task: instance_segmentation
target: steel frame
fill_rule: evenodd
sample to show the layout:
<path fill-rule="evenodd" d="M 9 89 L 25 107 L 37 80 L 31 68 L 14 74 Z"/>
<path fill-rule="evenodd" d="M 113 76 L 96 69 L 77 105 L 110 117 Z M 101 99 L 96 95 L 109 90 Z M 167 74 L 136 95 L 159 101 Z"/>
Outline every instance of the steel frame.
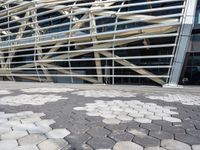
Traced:
<path fill-rule="evenodd" d="M 34 0 L 30 1 L 16 0 L 0 0 L 0 76 L 9 80 L 27 79 L 33 81 L 41 81 L 55 82 L 55 77 L 70 77 L 71 83 L 75 82 L 75 77 L 84 81 L 92 83 L 107 83 L 107 78 L 112 78 L 111 83 L 115 85 L 115 78 L 146 78 L 160 85 L 166 84 L 169 80 L 177 45 L 177 41 L 179 40 L 180 28 L 183 22 L 185 9 L 188 4 L 186 0 L 155 0 L 157 1 L 145 0 L 138 2 L 131 0 L 70 0 L 66 1 L 58 0 Z M 152 64 L 143 65 L 143 64 L 134 63 L 136 60 L 141 61 L 154 60 L 158 61 L 156 65 Z M 152 72 L 152 69 L 167 69 L 166 73 L 162 74 Z M 134 54 L 135 51 L 145 51 L 147 55 L 140 55 Z M 162 49 L 171 51 L 171 53 L 159 54 Z M 164 42 L 155 40 L 161 39 L 165 40 L 170 38 L 174 40 Z M 167 59 L 168 61 L 163 65 L 159 59 Z M 64 28 L 64 30 L 56 31 L 53 30 Z M 123 71 L 129 69 L 129 74 Z M 116 70 L 122 70 L 122 75 Z M 73 66 L 75 62 L 81 64 Z M 126 56 L 121 55 L 125 52 Z M 156 54 L 152 54 L 155 50 Z M 32 59 L 28 60 L 29 56 Z M 89 65 L 94 64 L 94 66 Z"/>

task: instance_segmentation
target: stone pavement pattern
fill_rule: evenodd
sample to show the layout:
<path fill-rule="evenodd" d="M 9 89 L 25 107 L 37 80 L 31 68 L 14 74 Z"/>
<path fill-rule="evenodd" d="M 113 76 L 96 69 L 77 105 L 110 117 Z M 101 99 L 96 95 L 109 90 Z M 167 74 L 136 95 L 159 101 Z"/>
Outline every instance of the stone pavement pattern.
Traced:
<path fill-rule="evenodd" d="M 161 90 L 159 93 L 143 91 L 127 91 L 119 89 L 118 90 L 94 89 L 83 89 L 59 86 L 61 87 L 56 87 L 50 86 L 45 88 L 37 86 L 33 88 L 5 89 L 0 89 L 0 150 L 59 150 L 57 149 L 66 150 L 127 150 L 200 150 L 200 106 L 199 104 L 200 96 L 198 92 L 191 93 L 187 91 L 183 92 L 173 92 L 166 89 Z"/>
<path fill-rule="evenodd" d="M 34 113 L 31 111 L 22 111 L 24 112 L 12 113 L 8 113 L 0 112 L 0 150 L 26 150 L 24 149 L 31 150 L 48 150 L 53 149 L 58 150 L 64 148 L 68 146 L 68 142 L 66 140 L 62 139 L 71 133 L 68 130 L 64 129 L 52 129 L 49 125 L 53 124 L 56 122 L 53 120 L 46 120 L 39 118 L 46 115 L 42 113 Z"/>

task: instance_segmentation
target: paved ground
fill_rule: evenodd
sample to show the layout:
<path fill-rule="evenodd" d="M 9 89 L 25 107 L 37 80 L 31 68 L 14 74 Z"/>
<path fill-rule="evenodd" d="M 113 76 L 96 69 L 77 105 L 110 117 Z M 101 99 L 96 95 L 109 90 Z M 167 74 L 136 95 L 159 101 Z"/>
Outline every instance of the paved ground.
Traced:
<path fill-rule="evenodd" d="M 89 150 L 96 149 L 101 150 L 105 149 L 122 150 L 200 150 L 200 87 L 188 87 L 181 89 L 165 89 L 157 87 L 116 86 L 94 85 L 39 84 L 29 83 L 18 83 L 0 82 L 0 150 Z"/>

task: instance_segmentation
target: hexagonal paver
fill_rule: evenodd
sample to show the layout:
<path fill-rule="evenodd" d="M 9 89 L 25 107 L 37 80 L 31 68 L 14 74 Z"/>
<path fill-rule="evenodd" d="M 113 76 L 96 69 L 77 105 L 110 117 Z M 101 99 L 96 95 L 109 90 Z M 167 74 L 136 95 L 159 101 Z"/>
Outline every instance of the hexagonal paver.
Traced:
<path fill-rule="evenodd" d="M 40 150 L 59 150 L 63 148 L 68 145 L 68 142 L 63 139 L 50 139 L 46 140 L 39 144 L 38 146 Z"/>
<path fill-rule="evenodd" d="M 148 132 L 147 130 L 140 128 L 131 128 L 126 131 L 136 136 L 142 137 L 146 137 Z"/>
<path fill-rule="evenodd" d="M 161 140 L 168 139 L 173 139 L 174 137 L 172 133 L 161 131 L 155 132 L 157 131 L 150 131 L 149 135 L 156 138 Z"/>
<path fill-rule="evenodd" d="M 19 146 L 12 150 L 39 150 L 37 146 L 33 145 L 25 145 L 23 146 Z"/>
<path fill-rule="evenodd" d="M 24 119 L 21 120 L 22 123 L 31 123 L 36 122 L 41 120 L 41 118 L 36 116 L 37 117 L 32 117 Z"/>
<path fill-rule="evenodd" d="M 134 142 L 144 147 L 148 147 L 159 146 L 160 144 L 160 140 L 157 139 L 150 136 L 142 137 L 135 136 L 133 140 Z"/>
<path fill-rule="evenodd" d="M 119 141 L 131 141 L 132 140 L 134 136 L 131 134 L 127 132 L 121 131 L 117 132 L 114 132 L 109 135 L 109 137 L 113 139 L 118 142 Z"/>
<path fill-rule="evenodd" d="M 91 139 L 87 142 L 91 147 L 93 147 L 95 149 L 109 149 L 113 147 L 115 143 L 114 141 L 109 138 L 105 137 L 95 137 Z"/>
<path fill-rule="evenodd" d="M 165 120 L 171 122 L 181 122 L 181 120 L 177 118 L 171 117 L 165 117 L 164 115 L 163 120 Z"/>
<path fill-rule="evenodd" d="M 46 137 L 44 135 L 38 134 L 30 134 L 32 135 L 28 135 L 18 140 L 19 144 L 22 145 L 36 145 L 40 143 L 45 140 L 46 140 Z"/>
<path fill-rule="evenodd" d="M 200 150 L 200 145 L 193 145 L 192 148 L 192 150 Z"/>
<path fill-rule="evenodd" d="M 118 119 L 122 121 L 129 121 L 133 120 L 133 118 L 129 116 L 125 115 L 118 115 L 117 118 Z"/>
<path fill-rule="evenodd" d="M 56 139 L 60 138 L 63 138 L 70 134 L 70 132 L 68 130 L 64 129 L 53 129 L 53 130 L 48 132 L 47 134 L 46 132 L 46 136 L 49 138 L 58 138 Z"/>
<path fill-rule="evenodd" d="M 191 150 L 191 147 L 188 145 L 179 141 L 175 140 L 163 140 L 162 139 L 161 144 L 162 147 L 167 149 L 168 150 Z"/>
<path fill-rule="evenodd" d="M 160 116 L 152 115 L 148 115 L 144 117 L 151 120 L 162 120 L 162 117 Z"/>
<path fill-rule="evenodd" d="M 10 127 L 0 127 L 0 135 L 8 132 L 12 131 Z"/>
<path fill-rule="evenodd" d="M 0 150 L 13 150 L 16 146 L 17 148 L 18 144 L 16 140 L 4 140 L 0 141 Z"/>
<path fill-rule="evenodd" d="M 110 131 L 102 127 L 93 127 L 95 128 L 91 128 L 91 129 L 87 131 L 87 133 L 94 137 L 106 137 L 110 132 Z"/>
<path fill-rule="evenodd" d="M 171 122 L 180 122 L 180 119 L 173 117 L 170 116 L 172 115 L 176 115 L 179 113 L 177 112 L 169 110 L 171 109 L 170 107 L 166 107 L 160 106 L 155 103 L 147 103 L 141 102 L 138 100 L 127 101 L 119 100 L 107 101 L 99 100 L 101 101 L 96 100 L 95 103 L 87 103 L 86 102 L 85 107 L 75 107 L 74 110 L 87 110 L 86 115 L 91 116 L 100 116 L 104 118 L 103 122 L 107 124 L 118 124 L 118 122 L 109 120 L 106 119 L 117 119 L 121 121 L 121 123 L 126 123 L 132 121 L 133 119 L 137 122 L 142 123 L 151 123 L 153 119 L 154 120 L 162 120 L 162 117 L 166 117 L 165 119 L 170 121 Z"/>
<path fill-rule="evenodd" d="M 52 128 L 50 127 L 45 126 L 47 127 L 42 126 L 44 127 L 40 126 L 36 126 L 28 129 L 27 129 L 30 134 L 37 134 L 46 133 L 52 130 Z"/>
<path fill-rule="evenodd" d="M 167 150 L 161 147 L 149 147 L 144 149 L 145 150 Z"/>
<path fill-rule="evenodd" d="M 175 139 L 182 142 L 192 145 L 199 145 L 200 143 L 200 137 L 194 136 L 187 134 L 175 134 Z"/>
<path fill-rule="evenodd" d="M 91 136 L 86 133 L 84 134 L 71 134 L 65 138 L 70 144 L 72 148 L 73 150 L 73 148 L 76 149 L 81 149 L 81 148 L 85 142 L 86 143 L 89 139 L 93 138 Z"/>
<path fill-rule="evenodd" d="M 16 116 L 23 116 L 28 115 L 32 115 L 34 113 L 31 111 L 23 111 L 16 113 Z"/>
<path fill-rule="evenodd" d="M 140 127 L 147 129 L 151 131 L 160 131 L 161 130 L 161 126 L 153 124 L 152 124 L 146 123 L 148 124 L 141 124 Z"/>
<path fill-rule="evenodd" d="M 55 123 L 55 121 L 51 119 L 47 120 L 41 120 L 34 123 L 38 126 L 44 126 L 45 127 Z"/>
<path fill-rule="evenodd" d="M 145 118 L 136 118 L 134 119 L 136 122 L 143 123 L 151 123 L 152 121 L 152 120 Z"/>
<path fill-rule="evenodd" d="M 2 135 L 1 134 L 1 139 L 5 140 L 8 139 L 18 139 L 23 137 L 29 134 L 25 131 L 12 131 L 7 133 L 6 133 Z"/>
<path fill-rule="evenodd" d="M 15 132 L 15 130 L 18 131 L 24 131 L 34 129 L 36 128 L 36 125 L 33 123 L 25 123 L 23 124 L 18 124 L 12 127 Z"/>
<path fill-rule="evenodd" d="M 186 130 L 188 134 L 195 136 L 200 137 L 200 130 L 192 129 L 188 129 Z"/>
<path fill-rule="evenodd" d="M 120 122 L 120 120 L 113 118 L 109 118 L 107 119 L 103 119 L 103 122 L 107 124 L 119 124 Z"/>
<path fill-rule="evenodd" d="M 102 113 L 100 116 L 104 118 L 110 119 L 111 118 L 115 118 L 116 116 L 117 115 L 106 113 Z"/>
<path fill-rule="evenodd" d="M 135 143 L 128 141 L 123 141 L 116 143 L 113 148 L 113 150 L 144 150 L 142 149 L 144 148 L 139 145 Z"/>

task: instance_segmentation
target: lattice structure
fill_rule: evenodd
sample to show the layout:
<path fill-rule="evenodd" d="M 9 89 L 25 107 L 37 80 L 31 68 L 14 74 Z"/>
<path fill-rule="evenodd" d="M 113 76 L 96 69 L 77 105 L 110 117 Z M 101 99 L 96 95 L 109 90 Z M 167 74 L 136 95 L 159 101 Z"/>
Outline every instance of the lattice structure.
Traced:
<path fill-rule="evenodd" d="M 123 83 L 154 83 L 162 85 L 168 82 L 176 50 L 177 43 L 187 0 L 90 0 L 1 0 L 0 5 L 0 75 L 3 80 L 14 80 L 18 81 L 27 80 L 44 82 L 48 82 L 97 83 L 118 84 Z"/>

